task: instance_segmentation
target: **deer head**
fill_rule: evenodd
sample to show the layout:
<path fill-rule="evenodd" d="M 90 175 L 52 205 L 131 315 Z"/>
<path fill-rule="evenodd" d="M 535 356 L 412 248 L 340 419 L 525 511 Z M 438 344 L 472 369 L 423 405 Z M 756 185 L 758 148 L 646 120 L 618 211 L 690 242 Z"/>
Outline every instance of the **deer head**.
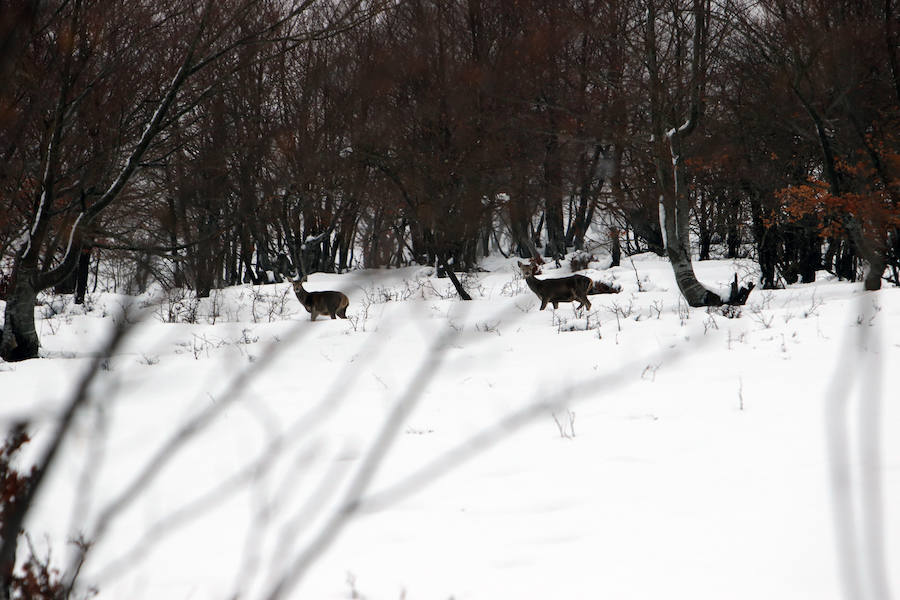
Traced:
<path fill-rule="evenodd" d="M 532 258 L 528 263 L 524 263 L 520 261 L 517 261 L 521 272 L 524 277 L 534 276 L 542 273 L 540 266 L 541 263 Z"/>

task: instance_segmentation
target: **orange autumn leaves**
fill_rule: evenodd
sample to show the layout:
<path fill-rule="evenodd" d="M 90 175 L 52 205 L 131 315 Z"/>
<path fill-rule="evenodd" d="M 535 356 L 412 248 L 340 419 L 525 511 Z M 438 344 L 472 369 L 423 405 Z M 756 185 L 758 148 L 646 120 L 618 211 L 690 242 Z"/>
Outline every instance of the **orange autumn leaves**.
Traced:
<path fill-rule="evenodd" d="M 832 192 L 832 187 L 820 176 L 810 176 L 805 183 L 787 186 L 775 192 L 775 197 L 780 205 L 782 217 L 792 223 L 813 215 L 818 223 L 818 232 L 821 237 L 844 237 L 846 233 L 844 224 L 847 217 L 853 217 L 861 226 L 865 237 L 873 241 L 884 240 L 890 231 L 900 227 L 900 180 L 897 176 L 900 171 L 900 153 L 893 151 L 885 152 L 883 146 L 853 162 L 838 160 L 835 165 L 835 171 L 839 179 L 841 192 L 836 194 Z"/>

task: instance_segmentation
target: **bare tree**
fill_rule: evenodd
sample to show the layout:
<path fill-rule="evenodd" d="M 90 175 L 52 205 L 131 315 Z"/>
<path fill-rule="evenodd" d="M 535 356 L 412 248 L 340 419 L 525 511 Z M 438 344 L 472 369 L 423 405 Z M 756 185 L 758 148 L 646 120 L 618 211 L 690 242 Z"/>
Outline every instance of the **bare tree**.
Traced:
<path fill-rule="evenodd" d="M 685 174 L 685 141 L 697 129 L 702 115 L 704 87 L 709 61 L 709 21 L 711 14 L 709 3 L 702 0 L 693 0 L 689 16 L 680 3 L 673 3 L 671 11 L 662 20 L 654 0 L 649 0 L 647 4 L 645 50 L 648 78 L 651 142 L 659 201 L 659 219 L 666 253 L 672 265 L 679 288 L 690 306 L 714 306 L 726 303 L 744 304 L 752 287 L 735 290 L 732 297 L 725 299 L 701 284 L 694 273 L 691 255 L 690 224 L 691 206 Z M 674 57 L 671 64 L 665 66 L 660 59 L 660 43 L 667 47 L 666 54 Z M 659 23 L 672 23 L 661 38 L 657 30 Z M 672 116 L 683 118 L 682 122 L 671 122 Z M 670 89 L 675 89 L 678 96 L 670 96 Z"/>

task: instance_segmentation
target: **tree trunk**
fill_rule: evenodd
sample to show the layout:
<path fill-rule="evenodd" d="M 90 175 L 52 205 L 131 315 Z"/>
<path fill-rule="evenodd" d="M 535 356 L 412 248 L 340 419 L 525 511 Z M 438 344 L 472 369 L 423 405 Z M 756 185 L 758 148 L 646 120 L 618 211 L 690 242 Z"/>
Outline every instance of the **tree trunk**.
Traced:
<path fill-rule="evenodd" d="M 621 252 L 620 233 L 618 229 L 613 227 L 608 231 L 612 242 L 611 251 L 611 259 L 612 257 L 611 267 L 620 266 L 621 256 Z"/>
<path fill-rule="evenodd" d="M 681 133 L 673 129 L 666 134 L 670 157 L 663 157 L 659 154 L 665 154 L 665 142 L 658 144 L 655 157 L 660 193 L 660 224 L 664 233 L 663 237 L 666 253 L 672 265 L 678 287 L 690 306 L 718 306 L 724 303 L 722 298 L 702 285 L 696 277 L 692 264 L 690 245 L 690 200 L 686 190 L 681 163 Z M 669 180 L 673 185 L 668 185 Z"/>
<path fill-rule="evenodd" d="M 815 222 L 810 218 L 803 229 L 801 238 L 799 270 L 802 283 L 811 283 L 815 281 L 816 277 L 816 271 L 821 267 L 821 240 L 818 235 Z"/>
<path fill-rule="evenodd" d="M 167 198 L 168 217 L 171 224 L 169 230 L 169 243 L 173 249 L 171 253 L 173 268 L 173 285 L 177 288 L 183 288 L 185 284 L 185 278 L 183 270 L 183 265 L 178 251 L 174 249 L 178 246 L 178 234 L 179 212 L 177 207 L 175 195 L 171 194 Z"/>
<path fill-rule="evenodd" d="M 38 336 L 35 328 L 34 313 L 37 292 L 35 283 L 36 269 L 33 265 L 24 265 L 21 260 L 14 270 L 14 279 L 6 301 L 4 325 L 0 339 L 0 358 L 8 362 L 19 361 L 37 357 L 40 345 Z"/>
<path fill-rule="evenodd" d="M 726 234 L 726 258 L 733 259 L 738 258 L 740 253 L 740 237 L 739 230 L 735 227 L 731 227 Z"/>
<path fill-rule="evenodd" d="M 532 237 L 531 225 L 523 207 L 516 207 L 510 204 L 509 212 L 510 228 L 511 235 L 516 245 L 515 250 L 518 255 L 522 258 L 530 258 L 538 256 L 539 253 Z"/>
<path fill-rule="evenodd" d="M 761 203 L 754 197 L 756 193 L 752 192 L 751 206 L 753 225 L 753 233 L 755 240 L 759 265 L 761 272 L 761 285 L 763 289 L 775 289 L 776 283 L 775 275 L 778 257 L 778 230 L 775 226 L 767 227 Z"/>
<path fill-rule="evenodd" d="M 562 169 L 559 143 L 557 134 L 551 134 L 547 143 L 544 165 L 543 188 L 547 234 L 547 242 L 544 252 L 544 256 L 556 259 L 564 256 L 566 251 L 562 201 Z"/>
<path fill-rule="evenodd" d="M 699 253 L 698 260 L 703 261 L 710 260 L 711 240 L 711 232 L 707 229 L 701 228 L 699 239 Z"/>
<path fill-rule="evenodd" d="M 86 248 L 81 251 L 79 258 L 78 265 L 75 272 L 75 280 L 74 303 L 78 305 L 84 304 L 90 267 L 91 253 L 91 248 Z"/>
<path fill-rule="evenodd" d="M 699 232 L 699 261 L 710 260 L 710 253 L 712 238 L 712 207 L 707 193 L 698 193 L 697 220 Z"/>
<path fill-rule="evenodd" d="M 661 223 L 666 233 L 664 237 L 667 256 L 671 263 L 677 284 L 682 294 L 690 306 L 694 307 L 707 306 L 718 306 L 724 303 L 722 298 L 708 289 L 699 282 L 693 269 L 688 236 L 687 209 L 684 205 L 680 206 L 674 202 L 670 202 L 667 210 L 665 204 L 661 202 Z"/>
<path fill-rule="evenodd" d="M 844 240 L 841 242 L 836 242 L 834 265 L 834 273 L 841 279 L 845 279 L 852 282 L 856 281 L 857 269 L 857 263 L 855 254 L 852 243 L 848 240 Z"/>
<path fill-rule="evenodd" d="M 68 252 L 61 264 L 47 272 L 41 272 L 38 266 L 38 251 L 26 252 L 21 250 L 14 265 L 11 285 L 6 304 L 4 325 L 0 338 L 0 358 L 9 362 L 37 358 L 40 345 L 35 327 L 34 314 L 37 293 L 42 290 L 51 288 L 70 275 L 75 269 L 81 256 L 81 243 L 74 240 Z"/>
<path fill-rule="evenodd" d="M 703 50 L 705 43 L 705 22 L 708 16 L 701 0 L 693 0 L 694 27 L 690 69 L 690 79 L 687 90 L 690 98 L 690 105 L 687 118 L 683 124 L 668 128 L 663 125 L 667 107 L 663 106 L 664 85 L 659 78 L 660 71 L 658 63 L 656 29 L 657 12 L 654 1 L 647 4 L 646 57 L 649 80 L 650 114 L 657 187 L 659 198 L 659 217 L 666 253 L 671 263 L 678 287 L 690 306 L 716 306 L 726 303 L 744 304 L 754 284 L 742 289 L 733 286 L 732 296 L 725 301 L 717 294 L 704 287 L 697 279 L 692 266 L 690 247 L 690 199 L 684 177 L 682 141 L 696 129 L 701 115 L 701 90 L 705 61 Z"/>
<path fill-rule="evenodd" d="M 741 232 L 740 207 L 738 201 L 734 198 L 730 198 L 727 202 L 728 212 L 726 218 L 726 257 L 731 259 L 738 258 L 740 252 L 741 240 Z"/>
<path fill-rule="evenodd" d="M 570 224 L 566 232 L 566 247 L 573 247 L 579 250 L 583 248 L 585 235 L 592 220 L 597 193 L 603 185 L 602 178 L 596 186 L 593 184 L 603 149 L 598 144 L 594 149 L 590 162 L 588 162 L 584 153 L 579 156 L 579 189 L 577 209 L 574 216 L 570 214 Z"/>
<path fill-rule="evenodd" d="M 864 272 L 864 289 L 868 291 L 875 291 L 881 289 L 882 275 L 887 265 L 887 259 L 885 251 L 878 243 L 865 237 L 861 226 L 855 217 L 850 216 L 845 219 L 845 226 L 852 242 L 859 256 L 867 263 Z"/>
<path fill-rule="evenodd" d="M 443 268 L 461 299 L 465 301 L 472 301 L 471 297 L 463 287 L 452 268 L 447 263 L 444 257 L 443 253 L 438 253 L 438 259 L 439 265 Z"/>
<path fill-rule="evenodd" d="M 198 227 L 198 243 L 196 249 L 196 264 L 194 276 L 194 286 L 197 296 L 201 298 L 209 297 L 213 285 L 213 275 L 212 271 L 213 265 L 214 250 L 212 246 L 213 242 L 211 235 L 213 227 L 211 214 L 201 215 Z"/>

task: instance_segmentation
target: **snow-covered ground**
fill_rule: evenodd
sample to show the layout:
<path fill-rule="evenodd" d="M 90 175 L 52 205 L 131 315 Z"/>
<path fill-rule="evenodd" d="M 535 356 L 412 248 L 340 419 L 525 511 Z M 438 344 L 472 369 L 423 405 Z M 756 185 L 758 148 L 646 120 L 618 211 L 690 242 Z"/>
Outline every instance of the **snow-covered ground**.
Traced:
<path fill-rule="evenodd" d="M 32 458 L 52 432 L 57 414 L 115 322 L 134 321 L 134 329 L 103 367 L 27 527 L 40 550 L 49 542 L 61 567 L 67 538 L 105 528 L 84 569 L 84 582 L 96 582 L 103 600 L 265 598 L 282 579 L 298 583 L 283 597 L 398 599 L 837 599 L 842 597 L 841 570 L 865 574 L 879 560 L 856 537 L 879 507 L 859 501 L 866 484 L 882 499 L 884 521 L 873 523 L 885 546 L 888 584 L 900 594 L 900 368 L 900 288 L 871 293 L 822 273 L 818 283 L 753 293 L 739 314 L 688 308 L 680 297 L 667 261 L 643 254 L 609 270 L 597 262 L 587 275 L 623 286 L 620 294 L 591 296 L 592 310 L 577 313 L 570 303 L 538 312 L 538 301 L 516 273 L 514 259 L 488 259 L 483 273 L 466 277 L 474 302 L 458 302 L 449 284 L 426 267 L 310 276 L 307 290 L 338 289 L 350 296 L 349 320 L 309 320 L 287 284 L 226 289 L 201 302 L 179 297 L 96 295 L 86 311 L 57 298 L 36 309 L 44 359 L 0 365 L 0 418 L 33 420 Z M 753 277 L 751 262 L 715 261 L 694 264 L 702 282 L 725 289 L 734 274 Z M 873 430 L 880 431 L 880 468 L 860 469 Z M 336 506 L 361 489 L 362 499 L 348 523 L 334 518 Z M 833 487 L 830 471 L 836 463 L 851 473 L 848 487 Z M 546 277 L 569 273 L 548 265 Z"/>

